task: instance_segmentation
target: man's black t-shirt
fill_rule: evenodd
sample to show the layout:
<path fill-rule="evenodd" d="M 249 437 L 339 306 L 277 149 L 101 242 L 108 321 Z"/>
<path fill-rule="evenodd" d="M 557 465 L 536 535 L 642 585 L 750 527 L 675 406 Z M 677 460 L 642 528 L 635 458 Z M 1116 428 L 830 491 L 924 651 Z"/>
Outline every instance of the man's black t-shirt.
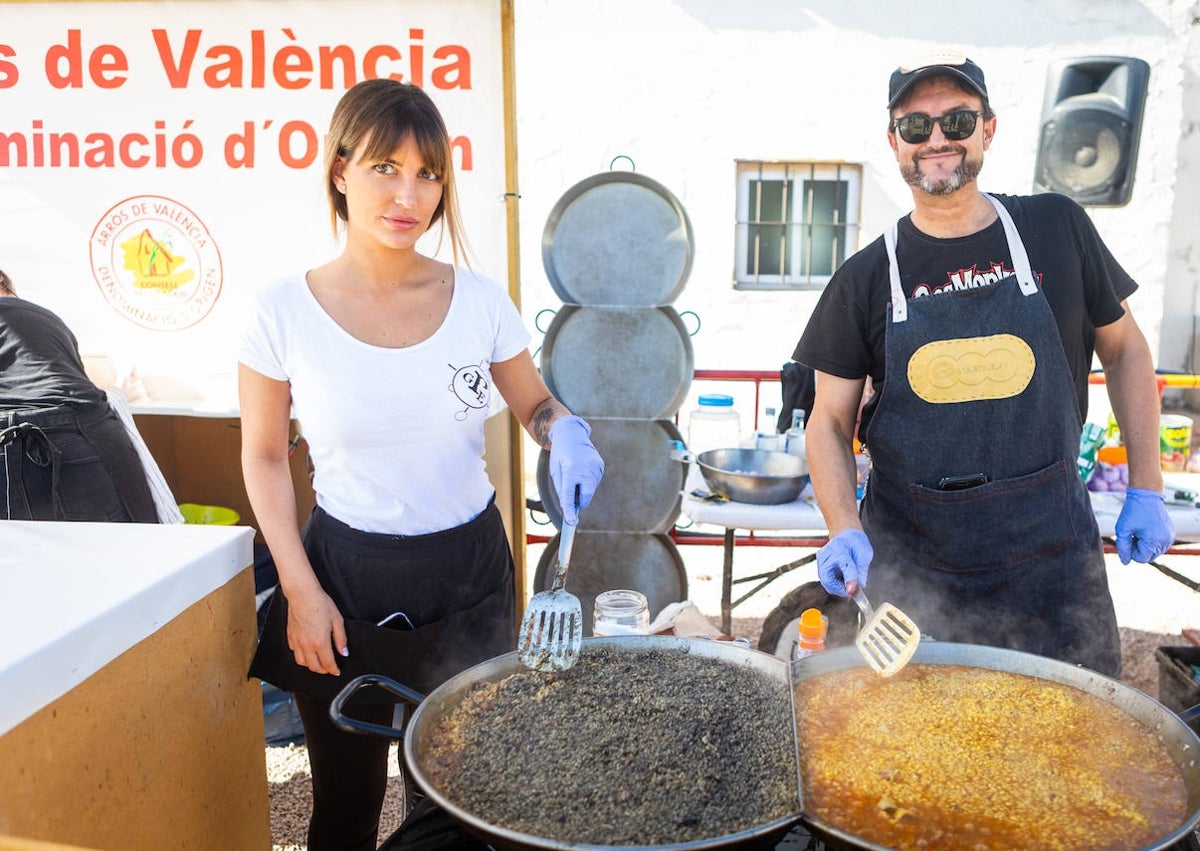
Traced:
<path fill-rule="evenodd" d="M 1088 391 L 1087 376 L 1091 368 L 1096 328 L 1116 321 L 1124 314 L 1120 303 L 1138 288 L 1109 252 L 1083 208 L 1065 196 L 1049 193 L 1030 196 L 994 196 L 1008 209 L 1024 243 L 1034 275 L 1053 312 L 1075 385 L 1081 414 L 1086 419 Z M 891 299 L 886 249 L 881 237 L 845 261 L 828 283 L 792 356 L 815 370 L 854 380 L 869 376 L 876 391 L 883 387 L 885 375 L 885 327 Z M 960 289 L 987 286 L 1012 273 L 1012 263 L 1000 220 L 974 235 L 942 240 L 920 233 L 906 215 L 899 223 L 896 253 L 903 287 L 909 298 L 934 297 Z M 861 433 L 865 433 L 873 408 L 870 403 L 863 413 Z"/>
<path fill-rule="evenodd" d="M 58 316 L 43 307 L 16 297 L 0 297 L 0 411 L 21 411 L 41 409 L 66 404 L 78 405 L 107 404 L 106 396 L 86 375 L 75 336 Z"/>

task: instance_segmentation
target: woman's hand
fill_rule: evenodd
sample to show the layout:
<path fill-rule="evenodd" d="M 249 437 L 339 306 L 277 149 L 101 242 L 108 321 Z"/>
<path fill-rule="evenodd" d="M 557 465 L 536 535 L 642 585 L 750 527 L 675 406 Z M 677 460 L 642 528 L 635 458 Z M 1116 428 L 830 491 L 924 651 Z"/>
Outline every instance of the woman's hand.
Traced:
<path fill-rule="evenodd" d="M 578 513 L 589 504 L 603 475 L 604 462 L 590 440 L 591 427 L 579 416 L 568 415 L 556 419 L 549 431 L 549 438 L 551 442 L 549 464 L 550 477 L 558 495 L 564 523 L 571 525 L 578 525 Z"/>
<path fill-rule="evenodd" d="M 343 657 L 348 655 L 347 641 L 343 618 L 331 598 L 322 589 L 318 588 L 288 599 L 287 641 L 298 664 L 320 674 L 340 675 L 334 648 Z"/>
<path fill-rule="evenodd" d="M 549 473 L 562 510 L 563 522 L 568 525 L 578 525 L 578 512 L 589 505 L 603 474 L 604 462 L 590 440 L 591 427 L 581 418 L 574 415 L 548 391 L 527 350 L 506 361 L 491 364 L 492 379 L 514 413 L 536 443 L 549 452 Z"/>

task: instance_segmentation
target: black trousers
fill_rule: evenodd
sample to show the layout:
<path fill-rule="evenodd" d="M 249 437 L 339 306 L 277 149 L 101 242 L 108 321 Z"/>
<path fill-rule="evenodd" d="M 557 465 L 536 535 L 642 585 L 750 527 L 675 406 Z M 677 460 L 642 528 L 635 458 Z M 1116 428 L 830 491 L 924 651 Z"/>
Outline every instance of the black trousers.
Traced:
<path fill-rule="evenodd" d="M 381 673 L 425 694 L 461 670 L 515 648 L 514 565 L 498 509 L 490 504 L 477 518 L 456 528 L 419 536 L 382 535 L 355 531 L 318 508 L 304 530 L 304 548 L 315 573 L 347 621 L 349 657 L 339 659 L 342 677 L 314 674 L 298 667 L 286 645 L 285 618 L 271 608 L 250 673 L 294 693 L 304 730 L 313 778 L 313 808 L 308 837 L 308 851 L 375 851 L 379 818 L 385 793 L 389 739 L 340 730 L 329 719 L 331 695 L 344 686 L 347 675 Z M 395 703 L 372 698 L 348 702 L 344 713 L 353 718 L 391 727 Z M 377 622 L 397 610 L 405 612 L 407 629 L 379 628 Z M 365 664 L 376 666 L 374 671 L 359 670 Z"/>
<path fill-rule="evenodd" d="M 308 851 L 375 851 L 377 846 L 378 825 L 386 790 L 388 739 L 343 731 L 335 726 L 329 718 L 329 702 L 296 694 L 295 699 L 303 725 L 312 778 L 313 810 L 309 825 L 307 844 Z M 346 714 L 359 720 L 391 726 L 394 707 L 386 705 L 347 707 Z"/>
<path fill-rule="evenodd" d="M 119 418 L 104 404 L 81 406 L 64 405 L 46 409 L 0 412 L 0 519 L 158 523 L 157 509 L 140 458 Z"/>
<path fill-rule="evenodd" d="M 304 726 L 313 782 L 314 807 L 307 838 L 308 851 L 335 849 L 343 851 L 376 851 L 379 820 L 386 793 L 388 739 L 343 731 L 330 721 L 327 702 L 295 695 L 295 700 Z M 407 818 L 379 847 L 388 851 L 484 851 L 489 847 L 470 834 L 446 812 L 421 796 L 415 785 L 405 779 Z M 392 706 L 372 705 L 347 709 L 346 714 L 356 719 L 383 725 L 392 725 Z M 399 756 L 401 772 L 406 771 Z"/>

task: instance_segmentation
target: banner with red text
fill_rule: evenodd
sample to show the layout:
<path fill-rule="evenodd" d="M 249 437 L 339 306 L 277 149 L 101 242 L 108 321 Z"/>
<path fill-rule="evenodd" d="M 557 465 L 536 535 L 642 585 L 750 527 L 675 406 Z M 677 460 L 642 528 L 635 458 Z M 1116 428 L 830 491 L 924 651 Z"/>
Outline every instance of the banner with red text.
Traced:
<path fill-rule="evenodd" d="M 0 268 L 8 272 L 21 296 L 56 311 L 76 333 L 91 368 L 110 371 L 115 382 L 149 393 L 148 401 L 223 412 L 236 408 L 234 339 L 249 292 L 261 283 L 319 265 L 341 250 L 332 232 L 321 176 L 324 138 L 334 103 L 349 86 L 364 78 L 389 76 L 422 85 L 441 108 L 453 139 L 460 197 L 475 267 L 503 283 L 506 277 L 504 141 L 500 3 L 495 0 L 403 0 L 399 2 L 292 0 L 205 2 L 0 3 Z M 426 248 L 437 248 L 436 227 Z"/>

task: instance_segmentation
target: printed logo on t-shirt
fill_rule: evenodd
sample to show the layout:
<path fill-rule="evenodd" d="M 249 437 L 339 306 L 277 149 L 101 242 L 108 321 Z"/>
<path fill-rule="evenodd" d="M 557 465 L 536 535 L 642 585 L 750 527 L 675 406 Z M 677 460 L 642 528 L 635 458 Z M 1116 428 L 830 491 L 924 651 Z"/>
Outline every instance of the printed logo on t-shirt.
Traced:
<path fill-rule="evenodd" d="M 991 286 L 1003 279 L 1016 274 L 1012 268 L 998 262 L 993 262 L 981 270 L 978 264 L 969 267 L 947 272 L 947 280 L 940 284 L 923 283 L 914 288 L 909 297 L 916 297 L 941 294 Z M 1035 277 L 1040 287 L 1041 273 L 1035 273 Z"/>
<path fill-rule="evenodd" d="M 480 364 L 463 367 L 455 367 L 452 363 L 448 366 L 455 371 L 448 388 L 465 407 L 454 415 L 457 421 L 465 420 L 470 409 L 482 409 L 488 406 L 491 395 L 491 381 L 488 361 L 484 360 Z"/>

